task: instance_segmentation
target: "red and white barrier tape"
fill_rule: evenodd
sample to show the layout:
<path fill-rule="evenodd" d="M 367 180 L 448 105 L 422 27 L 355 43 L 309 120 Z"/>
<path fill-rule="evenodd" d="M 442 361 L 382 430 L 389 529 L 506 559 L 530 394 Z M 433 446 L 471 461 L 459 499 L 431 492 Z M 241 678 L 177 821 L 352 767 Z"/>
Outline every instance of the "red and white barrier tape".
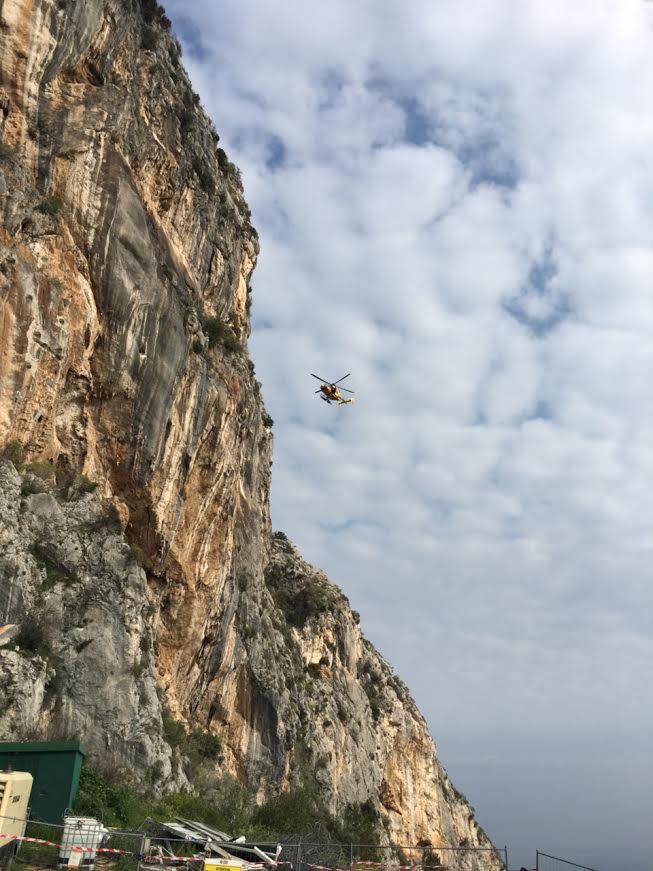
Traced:
<path fill-rule="evenodd" d="M 29 837 L 22 837 L 0 833 L 0 839 L 9 839 L 24 842 L 40 844 L 76 852 L 101 853 L 117 854 L 124 855 L 129 853 L 133 855 L 135 851 L 129 851 L 115 848 L 72 845 L 64 845 L 44 839 Z M 161 856 L 147 855 L 141 858 L 142 863 L 163 864 L 167 861 L 203 861 L 207 858 L 203 855 L 187 856 L 179 856 L 171 855 Z M 282 862 L 269 863 L 269 867 L 277 867 L 291 864 L 291 862 Z M 244 866 L 244 871 L 251 867 L 255 869 L 260 866 L 258 862 L 256 866 Z"/>
<path fill-rule="evenodd" d="M 118 854 L 125 854 L 131 851 L 119 849 L 73 845 L 64 845 L 44 839 L 23 836 L 22 837 L 4 834 L 0 834 L 0 838 L 10 839 L 30 843 L 36 843 L 48 846 L 65 849 L 76 852 L 88 852 Z"/>

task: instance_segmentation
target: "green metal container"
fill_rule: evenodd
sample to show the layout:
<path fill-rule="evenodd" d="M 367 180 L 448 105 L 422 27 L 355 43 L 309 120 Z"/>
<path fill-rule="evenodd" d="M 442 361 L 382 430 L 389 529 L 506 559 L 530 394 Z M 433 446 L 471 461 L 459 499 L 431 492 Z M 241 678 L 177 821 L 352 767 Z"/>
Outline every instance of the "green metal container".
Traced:
<path fill-rule="evenodd" d="M 34 779 L 30 802 L 31 818 L 51 823 L 61 824 L 65 811 L 72 808 L 77 792 L 82 764 L 85 753 L 79 740 L 64 742 L 32 742 L 0 743 L 0 769 L 30 772 Z"/>

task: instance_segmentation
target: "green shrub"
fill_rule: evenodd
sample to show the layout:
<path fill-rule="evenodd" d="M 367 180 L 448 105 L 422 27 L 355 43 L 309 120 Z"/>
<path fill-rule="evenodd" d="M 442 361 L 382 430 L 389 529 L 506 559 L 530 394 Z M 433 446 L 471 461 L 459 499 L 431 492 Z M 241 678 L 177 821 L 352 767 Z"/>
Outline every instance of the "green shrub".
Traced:
<path fill-rule="evenodd" d="M 194 116 L 193 112 L 188 108 L 183 108 L 178 115 L 179 126 L 180 132 L 183 135 L 192 127 Z"/>
<path fill-rule="evenodd" d="M 151 798 L 151 789 L 146 793 L 136 784 L 125 783 L 125 773 L 112 764 L 106 764 L 107 771 L 104 776 L 86 764 L 82 768 L 74 813 L 101 818 L 105 825 L 127 829 L 140 827 L 144 819 L 167 820 L 177 817 L 191 819 L 233 833 L 246 833 L 251 838 L 284 834 L 300 835 L 325 834 L 330 841 L 378 844 L 379 839 L 375 824 L 377 817 L 371 802 L 347 806 L 341 821 L 328 814 L 311 776 L 301 787 L 271 798 L 257 808 L 251 795 L 231 776 L 199 776 L 195 782 L 196 794 L 181 792 L 170 794 L 158 799 Z M 156 779 L 157 773 L 151 770 L 148 780 Z"/>
<path fill-rule="evenodd" d="M 213 348 L 218 344 L 222 345 L 225 349 L 233 353 L 242 351 L 242 347 L 235 335 L 232 329 L 218 318 L 208 317 L 203 319 L 202 323 L 203 329 L 209 340 L 209 347 Z"/>
<path fill-rule="evenodd" d="M 125 786 L 115 786 L 110 784 L 99 774 L 85 764 L 81 771 L 78 791 L 74 807 L 76 813 L 92 816 L 103 820 L 104 824 L 112 826 L 135 827 L 140 826 L 145 818 L 150 814 L 150 807 L 146 799 L 133 790 Z"/>
<path fill-rule="evenodd" d="M 274 424 L 274 420 L 265 409 L 262 414 L 262 419 L 264 426 L 268 428 L 272 428 Z"/>
<path fill-rule="evenodd" d="M 168 709 L 164 707 L 162 715 L 163 733 L 165 739 L 171 747 L 181 747 L 185 741 L 186 735 L 186 731 L 182 723 L 176 720 Z"/>
<path fill-rule="evenodd" d="M 26 497 L 38 493 L 43 492 L 43 484 L 37 483 L 37 479 L 31 478 L 25 478 L 21 484 L 20 492 L 22 497 Z"/>
<path fill-rule="evenodd" d="M 191 730 L 186 736 L 182 751 L 190 760 L 191 765 L 195 767 L 206 761 L 213 762 L 217 760 L 222 750 L 222 744 L 219 738 L 211 732 L 203 732 L 199 730 Z"/>
<path fill-rule="evenodd" d="M 103 517 L 98 518 L 97 523 L 100 526 L 106 526 L 114 529 L 118 531 L 122 530 L 122 526 L 120 514 L 116 506 L 113 502 L 110 502 L 107 508 L 106 513 Z"/>
<path fill-rule="evenodd" d="M 301 628 L 311 619 L 332 609 L 337 602 L 337 596 L 325 583 L 312 579 L 304 579 L 303 585 L 299 587 L 286 579 L 281 569 L 275 563 L 269 563 L 265 573 L 265 581 L 271 593 L 276 606 L 284 613 L 288 622 L 296 628 Z"/>
<path fill-rule="evenodd" d="M 10 162 L 14 160 L 16 156 L 15 150 L 4 142 L 0 142 L 0 162 Z"/>
<path fill-rule="evenodd" d="M 221 322 L 218 318 L 209 317 L 204 319 L 202 323 L 204 332 L 205 332 L 209 340 L 209 347 L 212 348 L 222 341 L 227 329 L 226 325 Z"/>
<path fill-rule="evenodd" d="M 362 681 L 362 687 L 367 697 L 372 715 L 374 720 L 377 721 L 380 717 L 382 709 L 381 696 L 378 687 L 371 677 L 368 679 Z"/>
<path fill-rule="evenodd" d="M 95 491 L 98 487 L 98 483 L 93 481 L 83 474 L 79 474 L 75 476 L 74 483 L 76 489 L 82 493 L 90 493 Z"/>
<path fill-rule="evenodd" d="M 164 10 L 156 0 L 141 0 L 141 6 L 144 20 L 147 24 L 158 23 L 166 30 L 171 29 L 171 22 L 165 14 Z"/>
<path fill-rule="evenodd" d="M 345 843 L 379 845 L 379 825 L 380 819 L 379 814 L 371 800 L 360 803 L 350 803 L 345 808 L 340 825 L 340 839 Z"/>
<path fill-rule="evenodd" d="M 46 574 L 46 578 L 39 587 L 42 592 L 50 589 L 58 583 L 62 583 L 68 585 L 77 581 L 76 576 L 58 559 L 49 546 L 38 543 L 34 543 L 30 546 L 29 551 L 41 568 L 45 569 Z"/>
<path fill-rule="evenodd" d="M 203 163 L 199 157 L 195 157 L 192 164 L 193 170 L 199 179 L 202 190 L 209 195 L 213 194 L 215 189 L 215 185 L 213 177 L 209 168 Z"/>
<path fill-rule="evenodd" d="M 141 37 L 141 49 L 147 51 L 152 51 L 156 50 L 159 40 L 158 35 L 154 28 L 148 25 L 146 25 L 143 29 Z"/>
<path fill-rule="evenodd" d="M 256 809 L 253 815 L 253 823 L 268 831 L 283 834 L 298 834 L 310 831 L 318 821 L 329 822 L 329 817 L 320 806 L 313 790 L 305 786 L 281 794 L 271 798 Z"/>
<path fill-rule="evenodd" d="M 54 216 L 58 214 L 62 205 L 60 199 L 55 195 L 48 195 L 38 204 L 37 209 L 40 212 L 47 215 Z"/>
<path fill-rule="evenodd" d="M 162 714 L 163 733 L 165 739 L 171 747 L 178 749 L 182 755 L 187 757 L 192 772 L 204 762 L 214 762 L 220 755 L 222 748 L 221 740 L 212 733 L 196 729 L 187 730 L 181 722 L 175 719 L 168 708 L 164 706 Z"/>
<path fill-rule="evenodd" d="M 147 561 L 146 556 L 144 550 L 136 543 L 130 543 L 130 550 L 133 558 L 141 568 L 145 568 Z"/>
<path fill-rule="evenodd" d="M 21 622 L 19 631 L 15 641 L 22 651 L 41 655 L 47 658 L 50 651 L 43 625 L 37 620 L 26 615 L 25 619 Z"/>
<path fill-rule="evenodd" d="M 3 458 L 13 463 L 16 469 L 20 471 L 23 465 L 24 448 L 21 442 L 14 440 L 6 444 L 2 454 Z"/>

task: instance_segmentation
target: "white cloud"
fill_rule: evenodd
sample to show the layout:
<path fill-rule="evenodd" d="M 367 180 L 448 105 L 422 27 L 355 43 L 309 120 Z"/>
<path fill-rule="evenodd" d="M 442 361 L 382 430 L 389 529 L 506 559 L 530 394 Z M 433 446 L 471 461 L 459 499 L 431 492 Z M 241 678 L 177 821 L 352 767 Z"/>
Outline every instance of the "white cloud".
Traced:
<path fill-rule="evenodd" d="M 414 691 L 448 759 L 492 756 L 535 766 L 533 751 L 553 766 L 568 742 L 578 757 L 600 766 L 609 743 L 640 748 L 653 722 L 651 695 L 651 517 L 653 513 L 653 406 L 650 402 L 653 250 L 653 4 L 629 0 L 509 0 L 319 3 L 255 1 L 248 4 L 171 0 L 167 8 L 179 28 L 192 77 L 243 177 L 263 246 L 255 281 L 253 353 L 276 429 L 272 519 L 345 589 L 373 638 Z M 309 371 L 335 379 L 348 370 L 359 402 L 351 408 L 329 408 L 315 397 Z M 478 808 L 493 830 L 508 833 L 508 814 L 519 820 L 520 802 L 507 799 Z M 598 819 L 593 838 L 629 830 L 626 815 Z M 570 768 L 567 793 L 583 782 Z"/>

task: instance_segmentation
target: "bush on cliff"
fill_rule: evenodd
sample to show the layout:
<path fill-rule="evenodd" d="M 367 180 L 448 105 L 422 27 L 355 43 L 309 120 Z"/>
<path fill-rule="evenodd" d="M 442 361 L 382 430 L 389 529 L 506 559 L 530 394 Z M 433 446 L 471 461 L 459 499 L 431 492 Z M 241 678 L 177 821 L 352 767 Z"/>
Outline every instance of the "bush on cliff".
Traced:
<path fill-rule="evenodd" d="M 171 26 L 171 21 L 165 14 L 164 10 L 156 0 L 141 0 L 141 5 L 144 19 L 147 24 L 158 23 L 166 30 L 170 30 Z"/>
<path fill-rule="evenodd" d="M 311 834 L 326 838 L 328 842 L 378 844 L 379 838 L 376 826 L 378 816 L 371 802 L 347 805 L 341 820 L 332 816 L 325 807 L 314 779 L 309 776 L 304 778 L 301 786 L 272 798 L 257 807 L 251 795 L 231 776 L 203 775 L 195 781 L 196 794 L 172 793 L 157 800 L 149 797 L 134 784 L 125 784 L 125 772 L 108 763 L 103 774 L 87 765 L 82 768 L 79 789 L 74 807 L 75 813 L 98 817 L 107 825 L 130 829 L 139 829 L 147 817 L 161 821 L 173 819 L 178 816 L 202 822 L 233 834 L 243 834 L 249 839 L 275 838 L 285 834 L 310 840 Z"/>
<path fill-rule="evenodd" d="M 38 204 L 37 209 L 41 213 L 52 216 L 56 216 L 61 209 L 61 200 L 55 195 L 47 196 Z"/>
<path fill-rule="evenodd" d="M 209 340 L 209 347 L 214 348 L 219 344 L 227 350 L 233 353 L 242 351 L 242 347 L 232 329 L 218 318 L 208 317 L 203 319 L 202 323 L 203 329 Z"/>

